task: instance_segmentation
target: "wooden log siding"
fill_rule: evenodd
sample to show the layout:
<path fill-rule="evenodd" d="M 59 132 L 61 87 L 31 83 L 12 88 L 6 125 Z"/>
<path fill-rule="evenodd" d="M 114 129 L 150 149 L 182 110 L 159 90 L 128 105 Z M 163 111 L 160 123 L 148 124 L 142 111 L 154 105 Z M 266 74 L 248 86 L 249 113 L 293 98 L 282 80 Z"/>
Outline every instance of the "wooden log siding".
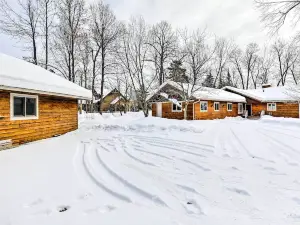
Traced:
<path fill-rule="evenodd" d="M 173 119 L 183 120 L 184 118 L 184 113 L 183 109 L 181 112 L 172 112 L 173 103 L 169 102 L 164 102 L 166 103 L 162 103 L 162 118 Z M 193 102 L 191 102 L 188 104 L 187 111 L 187 120 L 193 120 Z M 157 108 L 156 103 L 152 103 L 152 116 L 156 117 L 157 116 L 156 113 Z M 182 103 L 183 108 L 184 110 L 185 104 L 185 103 Z"/>
<path fill-rule="evenodd" d="M 214 101 L 207 101 L 208 103 L 208 111 L 206 112 L 201 112 L 200 109 L 200 103 L 198 102 L 194 104 L 194 110 L 195 120 L 204 120 L 219 119 L 223 119 L 226 117 L 235 117 L 239 116 L 238 113 L 238 103 L 232 103 L 232 111 L 227 111 L 227 102 L 218 102 L 220 103 L 220 107 L 219 111 L 214 111 Z"/>
<path fill-rule="evenodd" d="M 157 116 L 157 110 L 156 103 L 152 103 L 152 116 L 155 117 Z"/>
<path fill-rule="evenodd" d="M 0 120 L 0 140 L 12 139 L 14 145 L 22 144 L 24 143 L 52 137 L 55 135 L 63 134 L 78 129 L 78 104 L 76 99 L 70 99 L 64 98 L 39 95 L 39 119 L 21 120 L 10 120 L 10 92 L 5 92 L 0 90 L 0 117 L 5 117 Z"/>
<path fill-rule="evenodd" d="M 255 116 L 260 116 L 261 112 L 264 110 L 266 115 L 271 115 L 275 117 L 282 117 L 299 118 L 299 104 L 297 103 L 278 103 L 277 101 L 276 106 L 276 111 L 268 111 L 267 108 L 267 103 L 252 103 L 252 115 Z"/>

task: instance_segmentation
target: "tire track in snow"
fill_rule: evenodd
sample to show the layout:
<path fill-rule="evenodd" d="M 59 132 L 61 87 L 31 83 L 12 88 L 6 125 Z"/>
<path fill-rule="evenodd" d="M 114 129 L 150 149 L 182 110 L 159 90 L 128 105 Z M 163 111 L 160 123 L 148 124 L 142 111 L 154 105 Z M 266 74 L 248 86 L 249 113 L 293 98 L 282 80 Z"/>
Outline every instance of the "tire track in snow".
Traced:
<path fill-rule="evenodd" d="M 162 158 L 169 160 L 174 160 L 170 158 L 160 154 L 151 152 L 150 151 L 146 151 L 139 148 L 134 148 L 135 152 L 136 151 L 142 152 L 147 154 L 156 156 Z"/>
<path fill-rule="evenodd" d="M 248 156 L 254 159 L 256 159 L 266 162 L 270 163 L 274 163 L 274 162 L 261 157 L 257 156 L 253 154 L 248 150 L 244 144 L 232 129 L 231 127 L 230 130 L 233 135 L 235 139 L 238 143 L 244 150 Z"/>
<path fill-rule="evenodd" d="M 163 201 L 157 196 L 151 194 L 141 189 L 128 181 L 119 175 L 108 166 L 101 157 L 98 150 L 96 150 L 97 159 L 105 170 L 113 177 L 127 187 L 132 191 L 139 194 L 141 196 L 153 202 L 162 206 L 168 207 L 166 203 Z"/>
<path fill-rule="evenodd" d="M 271 135 L 264 133 L 266 132 L 261 132 L 263 131 L 257 129 L 257 131 L 270 139 L 271 139 L 275 142 L 282 146 L 283 147 L 288 150 L 290 150 L 299 155 L 300 155 L 300 152 L 296 149 L 284 143 L 276 138 L 272 137 Z"/>
<path fill-rule="evenodd" d="M 142 165 L 146 165 L 155 167 L 157 166 L 152 163 L 148 162 L 147 162 L 136 157 L 131 154 L 124 148 L 125 149 L 123 149 L 125 154 L 129 157 L 138 162 L 144 164 Z"/>
<path fill-rule="evenodd" d="M 268 131 L 269 131 L 280 134 L 290 137 L 297 139 L 300 139 L 300 136 L 296 136 L 282 132 L 276 131 L 278 130 L 271 129 L 261 128 L 261 130 Z"/>
<path fill-rule="evenodd" d="M 287 155 L 284 151 L 278 151 L 278 150 L 276 151 L 279 158 L 283 159 L 285 163 L 291 166 L 299 166 L 299 164 L 295 162 L 293 162 L 293 160 L 295 157 L 295 156 L 291 156 Z M 266 134 L 262 132 L 258 131 L 259 132 L 264 136 L 268 138 L 271 143 L 273 143 L 273 144 L 281 149 L 289 150 L 291 150 L 284 145 L 281 145 L 279 141 L 277 141 L 277 139 L 272 138 Z M 292 150 L 292 155 L 293 155 L 293 151 Z M 276 147 L 275 149 L 277 149 Z"/>
<path fill-rule="evenodd" d="M 162 144 L 173 144 L 171 145 L 177 144 L 186 148 L 192 149 L 195 150 L 196 148 L 197 152 L 199 149 L 211 153 L 215 152 L 214 151 L 214 146 L 212 145 L 205 144 L 193 142 L 187 141 L 178 140 L 170 139 L 165 139 L 157 137 L 149 137 L 133 135 L 130 135 L 130 137 L 133 137 L 140 140 L 154 142 Z"/>
<path fill-rule="evenodd" d="M 206 168 L 198 164 L 188 160 L 184 159 L 179 159 L 184 162 L 192 165 L 200 169 L 205 172 L 208 172 L 212 170 L 207 168 Z"/>
<path fill-rule="evenodd" d="M 166 145 L 154 144 L 151 142 L 145 142 L 147 143 L 151 146 L 160 147 L 160 148 L 169 149 L 173 151 L 177 151 L 179 152 L 188 154 L 196 156 L 203 158 L 205 158 L 207 157 L 201 154 L 187 151 L 173 147 L 167 146 Z"/>
<path fill-rule="evenodd" d="M 105 185 L 97 179 L 97 177 L 93 174 L 93 170 L 91 166 L 87 157 L 87 155 L 86 144 L 84 144 L 82 153 L 81 154 L 81 161 L 84 169 L 85 174 L 92 180 L 94 184 L 107 193 L 116 198 L 123 201 L 129 203 L 133 202 L 126 196 L 112 190 Z M 80 149 L 79 150 L 80 152 Z"/>

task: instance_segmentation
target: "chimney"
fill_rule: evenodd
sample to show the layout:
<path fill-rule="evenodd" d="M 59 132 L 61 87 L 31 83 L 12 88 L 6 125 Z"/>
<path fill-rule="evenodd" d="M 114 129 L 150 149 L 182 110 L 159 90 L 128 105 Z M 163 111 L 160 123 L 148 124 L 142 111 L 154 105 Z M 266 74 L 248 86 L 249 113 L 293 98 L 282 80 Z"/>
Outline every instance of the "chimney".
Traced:
<path fill-rule="evenodd" d="M 263 89 L 272 87 L 272 85 L 270 84 L 262 84 L 262 87 Z"/>

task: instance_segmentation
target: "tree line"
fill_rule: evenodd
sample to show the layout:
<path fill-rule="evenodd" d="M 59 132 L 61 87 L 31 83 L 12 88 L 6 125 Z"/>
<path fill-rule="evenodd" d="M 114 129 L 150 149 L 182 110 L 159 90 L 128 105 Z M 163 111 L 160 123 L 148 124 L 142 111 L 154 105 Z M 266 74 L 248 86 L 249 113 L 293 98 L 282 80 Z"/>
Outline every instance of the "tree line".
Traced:
<path fill-rule="evenodd" d="M 176 29 L 166 21 L 162 21 L 156 24 L 148 24 L 142 16 L 136 16 L 127 21 L 118 20 L 109 5 L 99 0 L 90 5 L 84 0 L 17 0 L 16 4 L 10 3 L 6 0 L 0 0 L 0 31 L 24 43 L 24 49 L 30 52 L 32 56 L 24 58 L 33 63 L 64 77 L 69 80 L 89 89 L 94 93 L 98 91 L 101 97 L 100 102 L 101 107 L 104 88 L 117 88 L 125 97 L 132 98 L 134 94 L 147 117 L 148 109 L 146 99 L 149 93 L 167 80 L 201 86 L 220 88 L 227 86 L 232 86 L 244 89 L 259 88 L 264 84 L 271 83 L 281 86 L 288 84 L 300 84 L 300 36 L 292 37 L 288 40 L 276 39 L 264 46 L 259 46 L 254 40 L 246 46 L 240 46 L 232 39 L 217 36 L 210 34 L 204 29 Z M 263 19 L 275 27 L 276 18 L 263 14 Z M 271 13 L 272 6 L 264 5 L 267 1 L 258 1 L 258 8 L 262 8 L 266 14 L 266 6 Z"/>

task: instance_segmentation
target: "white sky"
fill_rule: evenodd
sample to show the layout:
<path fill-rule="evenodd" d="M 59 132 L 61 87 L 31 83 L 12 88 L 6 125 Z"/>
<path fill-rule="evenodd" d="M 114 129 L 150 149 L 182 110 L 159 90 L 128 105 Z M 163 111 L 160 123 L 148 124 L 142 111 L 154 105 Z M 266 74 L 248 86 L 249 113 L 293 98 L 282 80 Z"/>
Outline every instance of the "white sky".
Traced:
<path fill-rule="evenodd" d="M 265 30 L 259 19 L 259 13 L 254 6 L 254 0 L 106 0 L 105 2 L 111 5 L 118 19 L 123 20 L 127 20 L 133 15 L 142 15 L 149 24 L 153 24 L 162 20 L 166 20 L 172 24 L 176 28 L 203 29 L 207 26 L 207 31 L 217 35 L 235 39 L 238 44 L 243 48 L 250 42 L 256 42 L 261 46 L 270 42 L 271 37 L 267 35 Z M 5 35 L 0 34 L 0 52 L 19 57 L 26 54 L 21 49 L 22 43 L 18 43 Z M 287 38 L 293 35 L 296 30 L 286 25 L 280 32 L 280 36 Z M 16 0 L 8 0 L 11 2 Z M 92 0 L 86 0 L 91 2 Z"/>

